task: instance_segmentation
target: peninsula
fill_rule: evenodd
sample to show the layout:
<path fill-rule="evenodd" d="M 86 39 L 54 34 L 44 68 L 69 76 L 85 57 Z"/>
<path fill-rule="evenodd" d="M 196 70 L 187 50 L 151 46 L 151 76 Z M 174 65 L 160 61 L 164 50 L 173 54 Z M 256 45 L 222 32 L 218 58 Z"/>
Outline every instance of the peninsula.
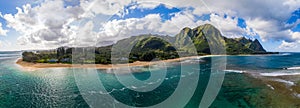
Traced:
<path fill-rule="evenodd" d="M 22 54 L 22 59 L 17 60 L 17 64 L 18 64 L 24 67 L 42 68 L 61 67 L 78 67 L 83 68 L 94 67 L 102 69 L 111 68 L 112 66 L 112 49 L 119 51 L 117 57 L 115 61 L 117 61 L 119 65 L 116 67 L 129 66 L 143 66 L 150 65 L 157 62 L 148 62 L 156 59 L 166 62 L 172 62 L 195 57 L 195 53 L 193 53 L 193 48 L 196 49 L 196 55 L 200 56 L 207 55 L 211 55 L 211 51 L 208 38 L 211 38 L 217 40 L 225 46 L 226 51 L 226 55 L 230 55 L 269 54 L 276 54 L 276 52 L 267 52 L 260 43 L 257 39 L 252 40 L 244 37 L 238 38 L 229 38 L 222 36 L 219 30 L 213 26 L 209 24 L 205 24 L 192 29 L 187 27 L 182 29 L 177 35 L 173 36 L 166 36 L 147 34 L 149 35 L 132 36 L 129 38 L 123 39 L 112 45 L 105 46 L 99 47 L 62 47 L 55 49 L 51 50 L 37 51 L 24 51 Z M 127 47 L 132 46 L 131 51 L 127 51 L 117 47 L 117 49 L 113 46 L 118 46 Z M 84 53 L 85 51 L 90 53 L 90 58 Z M 126 56 L 127 52 L 129 56 Z M 125 55 L 122 53 L 126 53 Z M 178 57 L 182 57 L 181 59 Z"/>

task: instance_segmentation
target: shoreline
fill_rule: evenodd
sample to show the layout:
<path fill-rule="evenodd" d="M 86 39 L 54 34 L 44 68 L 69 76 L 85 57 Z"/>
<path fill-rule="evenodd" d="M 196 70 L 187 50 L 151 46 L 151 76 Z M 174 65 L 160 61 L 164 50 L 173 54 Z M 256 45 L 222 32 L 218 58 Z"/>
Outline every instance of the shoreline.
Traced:
<path fill-rule="evenodd" d="M 80 64 L 70 64 L 56 63 L 52 64 L 48 63 L 34 63 L 23 61 L 22 58 L 18 58 L 15 63 L 15 64 L 19 66 L 23 69 L 28 70 L 33 70 L 51 68 L 86 68 L 105 69 L 109 69 L 120 68 L 130 66 L 130 67 L 141 66 L 148 66 L 157 64 L 163 62 L 168 62 L 166 63 L 174 62 L 183 61 L 183 60 L 199 58 L 211 57 L 218 56 L 254 56 L 269 55 L 273 55 L 271 54 L 256 54 L 252 55 L 250 54 L 247 54 L 243 55 L 210 55 L 194 56 L 190 56 L 178 58 L 172 59 L 163 60 L 155 61 L 137 61 L 132 63 L 118 64 Z"/>
<path fill-rule="evenodd" d="M 125 67 L 130 66 L 130 67 L 139 66 L 148 66 L 157 64 L 163 62 L 176 62 L 185 60 L 189 59 L 198 58 L 208 57 L 217 56 L 219 55 L 206 55 L 204 56 L 193 56 L 183 57 L 179 58 L 171 59 L 156 61 L 144 62 L 146 61 L 137 61 L 132 63 L 118 64 L 82 64 L 69 64 L 57 63 L 53 64 L 47 63 L 34 63 L 23 61 L 21 58 L 17 59 L 16 64 L 20 66 L 22 67 L 20 68 L 34 70 L 38 69 L 55 68 L 87 68 L 104 69 L 109 69 Z"/>

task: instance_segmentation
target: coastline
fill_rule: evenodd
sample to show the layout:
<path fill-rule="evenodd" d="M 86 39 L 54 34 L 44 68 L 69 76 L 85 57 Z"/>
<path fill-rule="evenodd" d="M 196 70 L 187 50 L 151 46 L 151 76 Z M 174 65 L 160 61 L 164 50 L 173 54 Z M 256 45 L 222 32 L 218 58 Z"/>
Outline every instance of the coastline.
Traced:
<path fill-rule="evenodd" d="M 23 61 L 22 58 L 18 58 L 16 62 L 16 65 L 20 66 L 22 69 L 31 70 L 41 69 L 50 68 L 86 68 L 105 69 L 109 69 L 125 67 L 130 66 L 130 67 L 139 66 L 148 66 L 157 64 L 163 62 L 168 62 L 166 63 L 172 62 L 176 62 L 185 60 L 190 59 L 201 58 L 219 56 L 234 56 L 232 55 L 203 55 L 201 56 L 191 56 L 178 58 L 172 59 L 163 60 L 157 61 L 137 61 L 132 63 L 118 64 L 113 64 L 115 65 L 109 64 L 70 64 L 56 63 L 52 64 L 48 63 L 34 63 Z M 243 55 L 233 55 L 236 56 L 254 56 L 269 55 L 273 55 L 271 54 L 256 54 L 252 55 L 250 54 L 247 54 Z"/>
<path fill-rule="evenodd" d="M 163 62 L 176 62 L 189 59 L 197 58 L 210 57 L 215 56 L 219 56 L 217 55 L 207 55 L 203 56 L 194 56 L 184 57 L 172 59 L 156 61 L 148 62 L 141 61 L 137 61 L 132 63 L 120 64 L 84 64 L 69 64 L 57 63 L 53 64 L 47 63 L 34 63 L 23 61 L 21 58 L 17 59 L 16 64 L 20 66 L 22 67 L 20 68 L 34 70 L 38 69 L 53 68 L 88 68 L 103 69 L 107 69 L 118 68 L 130 66 L 130 67 L 139 66 L 148 66 L 157 64 Z"/>

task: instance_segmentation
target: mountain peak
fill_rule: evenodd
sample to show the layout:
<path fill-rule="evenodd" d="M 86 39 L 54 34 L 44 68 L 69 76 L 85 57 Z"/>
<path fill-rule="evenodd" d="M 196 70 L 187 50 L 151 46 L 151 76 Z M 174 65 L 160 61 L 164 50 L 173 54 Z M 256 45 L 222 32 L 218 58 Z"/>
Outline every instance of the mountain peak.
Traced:
<path fill-rule="evenodd" d="M 181 32 L 181 33 L 188 34 L 192 29 L 188 27 L 186 27 L 182 29 Z"/>
<path fill-rule="evenodd" d="M 187 27 L 185 27 L 181 30 L 191 30 L 191 28 Z"/>
<path fill-rule="evenodd" d="M 212 27 L 216 28 L 211 24 L 207 24 L 209 23 L 202 25 L 205 27 Z"/>
<path fill-rule="evenodd" d="M 205 25 L 201 25 L 193 29 L 208 29 L 212 28 L 216 29 L 216 27 L 211 24 L 203 24 Z"/>

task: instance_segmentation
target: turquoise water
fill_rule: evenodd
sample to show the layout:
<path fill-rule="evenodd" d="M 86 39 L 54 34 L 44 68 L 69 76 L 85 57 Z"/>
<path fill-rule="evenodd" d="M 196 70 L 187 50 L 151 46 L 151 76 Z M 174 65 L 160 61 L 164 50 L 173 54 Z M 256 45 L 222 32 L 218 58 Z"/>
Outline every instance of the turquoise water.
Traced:
<path fill-rule="evenodd" d="M 15 64 L 16 59 L 20 56 L 20 52 L 0 52 L 0 107 L 76 107 L 81 108 L 101 106 L 116 106 L 123 104 L 128 106 L 143 107 L 151 106 L 163 103 L 177 93 L 182 97 L 171 101 L 169 104 L 179 105 L 185 103 L 185 108 L 198 108 L 208 83 L 210 77 L 215 75 L 211 73 L 211 57 L 203 58 L 197 63 L 189 61 L 180 67 L 177 63 L 168 64 L 166 69 L 167 71 L 164 75 L 165 69 L 144 67 L 140 67 L 135 70 L 140 72 L 132 74 L 134 78 L 147 82 L 143 85 L 137 85 L 138 82 L 130 81 L 131 75 L 127 74 L 115 75 L 106 73 L 107 70 L 95 70 L 96 76 L 92 72 L 85 69 L 58 68 L 34 70 L 24 70 Z M 227 56 L 227 66 L 225 78 L 221 90 L 211 106 L 219 108 L 249 107 L 300 107 L 300 101 L 299 79 L 300 72 L 297 67 L 300 67 L 300 53 L 284 53 L 276 55 L 246 56 Z M 179 86 L 179 82 L 183 80 L 190 82 L 177 91 L 176 91 Z M 127 79 L 126 86 L 118 78 Z M 146 92 L 134 90 L 146 90 L 150 88 L 154 89 Z M 188 93 L 192 93 L 191 97 L 184 98 Z M 104 88 L 99 87 L 101 82 Z M 113 101 L 108 97 L 112 96 L 114 100 Z M 155 79 L 148 79 L 153 76 Z M 191 85 L 196 84 L 198 85 L 195 87 Z M 199 66 L 201 69 L 194 68 Z M 200 80 L 195 81 L 197 78 Z M 180 71 L 182 69 L 185 71 Z"/>

